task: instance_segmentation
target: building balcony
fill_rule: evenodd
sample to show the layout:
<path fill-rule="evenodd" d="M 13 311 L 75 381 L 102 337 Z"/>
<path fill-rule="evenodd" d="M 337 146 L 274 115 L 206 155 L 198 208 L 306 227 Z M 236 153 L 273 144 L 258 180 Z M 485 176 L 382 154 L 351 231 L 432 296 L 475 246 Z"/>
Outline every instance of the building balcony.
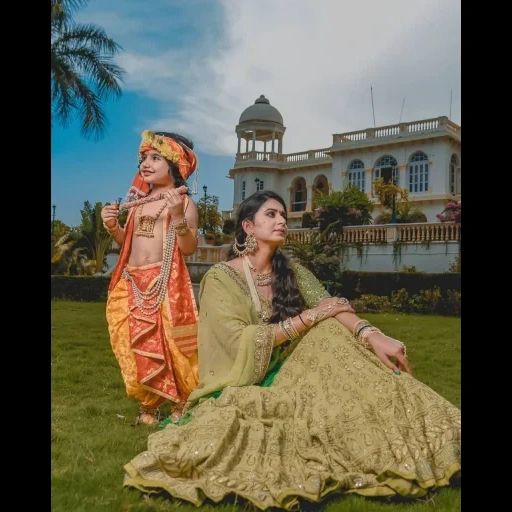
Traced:
<path fill-rule="evenodd" d="M 439 137 L 448 136 L 460 142 L 461 138 L 461 127 L 451 121 L 445 116 L 440 117 L 379 127 L 350 132 L 335 134 L 333 136 L 333 145 L 330 149 L 330 154 L 361 148 L 361 149 L 369 147 L 425 139 L 435 137 Z"/>
<path fill-rule="evenodd" d="M 461 223 L 445 223 L 435 222 L 433 223 L 398 224 L 353 226 L 344 227 L 341 240 L 349 244 L 384 244 L 398 242 L 416 244 L 427 244 L 431 242 L 459 242 L 461 238 Z M 208 265 L 226 260 L 230 244 L 220 246 L 204 245 L 200 243 L 195 254 L 184 257 L 187 263 Z M 312 229 L 290 229 L 286 240 L 296 240 L 302 243 L 310 243 L 313 234 L 318 232 L 317 228 Z"/>
<path fill-rule="evenodd" d="M 445 115 L 435 118 L 401 123 L 356 131 L 333 134 L 333 145 L 328 148 L 316 149 L 290 154 L 279 154 L 275 152 L 263 151 L 251 151 L 237 154 L 234 167 L 228 172 L 232 178 L 236 169 L 250 166 L 253 167 L 273 169 L 291 169 L 316 165 L 330 164 L 333 153 L 361 148 L 412 141 L 436 137 L 449 136 L 460 143 L 461 137 L 461 127 L 451 121 Z"/>
<path fill-rule="evenodd" d="M 383 225 L 349 226 L 343 228 L 343 232 L 341 236 L 342 241 L 351 244 L 361 243 L 363 244 L 396 242 L 413 243 L 446 242 L 457 241 L 461 240 L 461 223 L 449 223 L 433 222 L 431 223 L 391 224 Z M 316 227 L 313 229 L 289 229 L 287 239 L 290 240 L 296 240 L 303 243 L 310 243 L 312 235 L 318 231 Z"/>
<path fill-rule="evenodd" d="M 302 167 L 310 165 L 330 164 L 331 160 L 329 153 L 330 148 L 323 148 L 288 154 L 280 154 L 273 152 L 252 151 L 244 153 L 237 153 L 234 168 L 230 172 L 230 177 L 235 169 L 244 167 L 253 166 L 272 169 L 278 168 L 283 169 Z"/>

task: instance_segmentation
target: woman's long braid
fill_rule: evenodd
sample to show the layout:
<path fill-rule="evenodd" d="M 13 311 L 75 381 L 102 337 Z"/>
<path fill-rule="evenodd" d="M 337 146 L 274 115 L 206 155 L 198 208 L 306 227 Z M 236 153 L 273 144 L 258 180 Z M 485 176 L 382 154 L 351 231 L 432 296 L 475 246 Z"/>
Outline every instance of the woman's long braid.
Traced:
<path fill-rule="evenodd" d="M 272 284 L 273 290 L 273 296 L 272 305 L 273 313 L 270 319 L 270 323 L 276 323 L 280 321 L 284 321 L 286 318 L 295 316 L 305 309 L 305 303 L 298 287 L 295 273 L 287 257 L 278 249 L 272 257 L 272 268 L 274 275 L 274 280 Z"/>
<path fill-rule="evenodd" d="M 271 259 L 272 269 L 274 276 L 272 284 L 273 297 L 272 304 L 273 313 L 270 319 L 270 323 L 276 323 L 284 320 L 301 312 L 305 309 L 305 302 L 300 292 L 297 282 L 296 276 L 288 258 L 282 253 L 280 249 L 277 249 Z M 269 199 L 274 199 L 280 203 L 286 214 L 286 205 L 281 197 L 274 192 L 267 190 L 254 193 L 243 201 L 238 208 L 236 219 L 235 240 L 239 247 L 243 247 L 246 240 L 246 233 L 242 226 L 242 222 L 246 219 L 252 221 L 260 207 Z M 231 246 L 227 258 L 228 261 L 238 257 Z"/>
<path fill-rule="evenodd" d="M 275 323 L 284 320 L 290 316 L 294 316 L 301 312 L 305 309 L 305 303 L 297 285 L 296 276 L 288 258 L 279 250 L 276 250 L 271 260 L 274 276 L 274 280 L 272 284 L 273 297 L 272 304 L 273 313 L 270 322 Z M 242 227 L 238 227 L 235 232 L 235 239 L 239 245 L 245 244 L 246 234 Z M 227 258 L 228 261 L 237 257 L 231 246 Z"/>

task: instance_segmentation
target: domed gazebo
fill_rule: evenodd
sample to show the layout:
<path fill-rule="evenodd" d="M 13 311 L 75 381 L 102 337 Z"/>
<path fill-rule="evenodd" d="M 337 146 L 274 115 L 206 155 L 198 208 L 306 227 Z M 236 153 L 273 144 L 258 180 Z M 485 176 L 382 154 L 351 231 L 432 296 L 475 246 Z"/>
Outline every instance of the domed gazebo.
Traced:
<path fill-rule="evenodd" d="M 241 153 L 241 140 L 245 139 L 246 142 L 245 153 L 256 152 L 256 142 L 263 142 L 263 154 L 262 159 L 275 159 L 275 142 L 276 138 L 278 142 L 277 154 L 282 154 L 282 141 L 284 133 L 286 129 L 283 124 L 283 118 L 279 111 L 271 105 L 269 101 L 264 95 L 260 95 L 254 104 L 245 109 L 240 116 L 239 123 L 236 127 L 236 131 L 238 138 L 238 144 L 237 155 Z M 270 153 L 274 155 L 267 155 L 267 142 L 271 141 L 271 149 Z M 249 140 L 252 140 L 252 145 L 249 150 Z"/>

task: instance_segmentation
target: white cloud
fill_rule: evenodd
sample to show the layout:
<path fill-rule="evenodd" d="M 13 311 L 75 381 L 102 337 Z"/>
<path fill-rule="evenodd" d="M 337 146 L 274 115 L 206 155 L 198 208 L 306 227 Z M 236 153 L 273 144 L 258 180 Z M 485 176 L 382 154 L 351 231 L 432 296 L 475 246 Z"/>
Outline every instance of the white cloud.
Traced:
<path fill-rule="evenodd" d="M 126 76 L 124 82 L 124 86 L 131 90 L 139 91 L 152 98 L 159 100 L 165 99 L 169 92 L 169 82 L 179 86 L 181 81 L 180 64 L 180 56 L 178 52 L 166 52 L 158 56 L 150 57 L 129 53 L 123 53 L 116 57 L 116 63 L 120 65 L 126 72 Z"/>
<path fill-rule="evenodd" d="M 115 16 L 110 22 L 113 29 L 118 30 L 126 52 L 119 61 L 129 71 L 126 88 L 137 90 L 161 102 L 162 115 L 147 122 L 156 128 L 172 126 L 193 138 L 199 150 L 213 154 L 232 155 L 236 152 L 235 127 L 242 111 L 263 93 L 282 114 L 287 129 L 284 139 L 284 152 L 291 152 L 330 146 L 333 133 L 363 129 L 373 125 L 370 89 L 372 84 L 377 126 L 397 123 L 405 96 L 402 122 L 450 114 L 450 90 L 453 90 L 452 119 L 460 124 L 460 55 L 461 13 L 460 0 L 424 0 L 418 3 L 407 0 L 361 0 L 357 2 L 345 0 L 219 0 L 222 10 L 220 33 L 208 29 L 207 20 L 203 19 L 205 37 L 181 50 L 147 53 L 155 33 L 137 34 L 138 44 L 134 44 Z M 96 21 L 107 29 L 108 18 Z"/>

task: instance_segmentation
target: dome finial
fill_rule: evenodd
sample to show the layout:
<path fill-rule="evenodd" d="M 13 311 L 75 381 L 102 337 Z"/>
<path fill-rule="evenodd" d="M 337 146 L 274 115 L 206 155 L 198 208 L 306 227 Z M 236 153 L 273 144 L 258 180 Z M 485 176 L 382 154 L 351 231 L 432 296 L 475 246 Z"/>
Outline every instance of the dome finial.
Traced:
<path fill-rule="evenodd" d="M 270 104 L 269 100 L 263 95 L 259 95 L 261 96 L 257 99 L 256 98 L 255 104 Z"/>

